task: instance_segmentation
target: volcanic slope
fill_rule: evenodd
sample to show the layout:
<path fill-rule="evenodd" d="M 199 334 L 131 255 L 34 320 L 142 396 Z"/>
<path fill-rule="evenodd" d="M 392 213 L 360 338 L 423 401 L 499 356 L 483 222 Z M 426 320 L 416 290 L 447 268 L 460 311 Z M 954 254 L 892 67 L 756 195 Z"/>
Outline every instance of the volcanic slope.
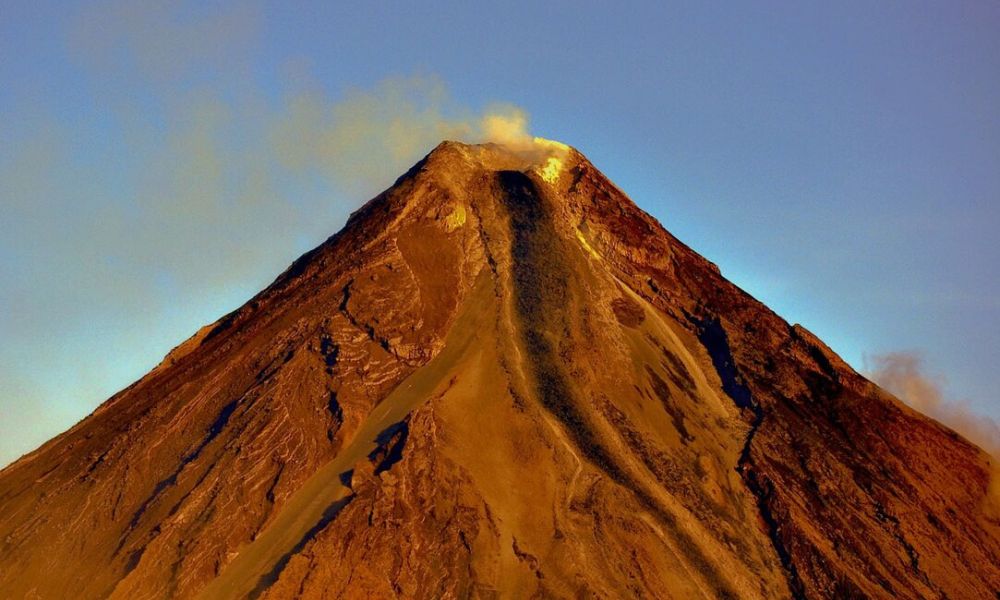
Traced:
<path fill-rule="evenodd" d="M 0 472 L 0 597 L 7 598 L 698 598 L 994 598 L 1000 589 L 1000 521 L 988 495 L 990 457 L 955 433 L 907 408 L 851 369 L 806 329 L 786 322 L 721 276 L 717 268 L 663 230 L 574 149 L 539 140 L 529 150 L 445 142 L 352 216 L 342 231 L 298 260 L 261 294 L 179 346 L 145 377 L 110 399 L 80 424 Z"/>

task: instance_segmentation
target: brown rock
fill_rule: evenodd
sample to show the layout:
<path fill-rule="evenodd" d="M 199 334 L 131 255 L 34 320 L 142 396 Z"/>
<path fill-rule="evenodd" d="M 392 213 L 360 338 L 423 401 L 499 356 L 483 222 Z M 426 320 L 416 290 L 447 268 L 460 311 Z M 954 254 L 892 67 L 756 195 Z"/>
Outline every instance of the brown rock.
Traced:
<path fill-rule="evenodd" d="M 177 348 L 153 372 L 113 397 L 72 429 L 0 472 L 0 596 L 14 598 L 219 598 L 774 597 L 991 598 L 1000 590 L 1000 522 L 985 509 L 990 458 L 958 435 L 907 408 L 855 372 L 803 327 L 792 326 L 722 277 L 716 267 L 667 233 L 575 150 L 556 150 L 562 168 L 542 168 L 538 158 L 491 145 L 475 146 L 446 142 L 352 216 L 344 230 L 298 260 L 262 293 Z"/>

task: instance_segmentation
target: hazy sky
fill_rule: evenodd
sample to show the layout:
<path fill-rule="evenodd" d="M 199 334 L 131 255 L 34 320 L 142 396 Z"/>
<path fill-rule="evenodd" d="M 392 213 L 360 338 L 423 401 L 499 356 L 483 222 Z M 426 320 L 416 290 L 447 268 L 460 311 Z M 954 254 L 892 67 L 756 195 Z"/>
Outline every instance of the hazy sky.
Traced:
<path fill-rule="evenodd" d="M 485 113 L 528 114 L 534 133 L 573 144 L 677 236 L 720 265 L 724 274 L 791 321 L 805 324 L 860 370 L 867 355 L 916 352 L 948 396 L 983 414 L 1000 418 L 1000 242 L 1000 3 L 984 2 L 878 2 L 638 3 L 626 10 L 608 2 L 506 3 L 489 8 L 468 3 L 229 3 L 3 2 L 0 6 L 0 464 L 5 464 L 66 428 L 156 364 L 171 347 L 252 296 L 297 256 L 340 228 L 349 212 L 389 183 L 444 135 L 464 135 Z"/>

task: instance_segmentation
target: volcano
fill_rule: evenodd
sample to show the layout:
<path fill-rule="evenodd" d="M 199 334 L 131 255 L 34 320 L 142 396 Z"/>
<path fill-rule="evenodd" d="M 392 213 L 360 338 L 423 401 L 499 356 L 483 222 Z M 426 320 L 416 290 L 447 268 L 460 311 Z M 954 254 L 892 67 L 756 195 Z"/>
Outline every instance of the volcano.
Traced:
<path fill-rule="evenodd" d="M 910 409 L 856 372 L 804 327 L 790 324 L 723 277 L 717 267 L 673 237 L 572 148 L 538 139 L 525 148 L 444 142 L 349 219 L 344 229 L 299 259 L 259 295 L 172 350 L 159 366 L 69 430 L 0 472 L 0 598 L 953 598 L 1000 598 L 1000 518 L 989 494 L 991 457 L 956 433 Z"/>

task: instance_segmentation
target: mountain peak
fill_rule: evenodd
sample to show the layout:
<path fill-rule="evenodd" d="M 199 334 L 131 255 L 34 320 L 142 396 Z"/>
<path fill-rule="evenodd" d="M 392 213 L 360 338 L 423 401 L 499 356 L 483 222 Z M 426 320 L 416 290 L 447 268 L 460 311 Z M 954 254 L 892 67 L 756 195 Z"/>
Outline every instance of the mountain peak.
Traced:
<path fill-rule="evenodd" d="M 563 171 L 573 166 L 581 160 L 585 160 L 581 154 L 573 148 L 563 143 L 539 137 L 525 137 L 502 142 L 490 142 L 471 144 L 449 140 L 442 141 L 428 156 L 428 162 L 441 163 L 448 167 L 454 167 L 452 160 L 461 159 L 486 170 L 495 171 L 512 170 L 537 173 L 545 182 L 554 183 Z"/>
<path fill-rule="evenodd" d="M 810 332 L 787 322 L 722 277 L 716 267 L 672 236 L 570 146 L 537 138 L 483 144 L 441 143 L 392 186 L 356 212 L 342 231 L 295 262 L 274 284 L 176 349 L 156 369 L 112 398 L 75 427 L 0 473 L 0 588 L 10 597 L 136 598 L 499 597 L 991 597 L 1000 586 L 1000 524 L 988 508 L 989 457 L 956 434 L 908 409 L 854 371 Z"/>

